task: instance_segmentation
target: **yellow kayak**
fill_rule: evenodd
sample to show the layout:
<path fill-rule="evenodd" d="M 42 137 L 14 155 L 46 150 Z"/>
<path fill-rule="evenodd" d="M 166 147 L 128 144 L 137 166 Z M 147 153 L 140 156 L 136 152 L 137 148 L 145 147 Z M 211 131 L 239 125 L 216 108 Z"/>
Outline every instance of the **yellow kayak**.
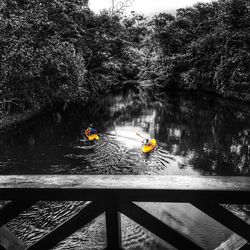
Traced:
<path fill-rule="evenodd" d="M 144 145 L 142 149 L 140 150 L 144 153 L 148 153 L 155 149 L 155 148 L 157 144 L 156 140 L 155 139 L 151 139 L 150 141 L 150 145 Z"/>
<path fill-rule="evenodd" d="M 87 135 L 85 132 L 85 135 L 89 141 L 95 140 L 99 140 L 101 138 L 97 135 L 99 134 L 95 134 Z"/>

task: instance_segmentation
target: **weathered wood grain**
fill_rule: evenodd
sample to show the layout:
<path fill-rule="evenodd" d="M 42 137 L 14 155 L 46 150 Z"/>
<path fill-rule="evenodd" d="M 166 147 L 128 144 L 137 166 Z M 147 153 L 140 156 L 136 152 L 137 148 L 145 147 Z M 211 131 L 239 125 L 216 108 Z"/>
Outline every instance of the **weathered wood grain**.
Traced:
<path fill-rule="evenodd" d="M 84 189 L 86 188 L 91 189 L 103 189 L 101 188 L 110 189 L 165 189 L 188 190 L 228 190 L 235 191 L 239 190 L 244 191 L 250 191 L 250 177 L 238 177 L 204 176 L 177 176 L 169 175 L 171 176 L 153 175 L 0 175 L 0 188 L 54 188 L 63 189 L 61 188 Z"/>
<path fill-rule="evenodd" d="M 205 177 L 183 176 L 177 176 L 123 175 L 4 175 L 0 177 L 0 199 L 26 199 L 49 200 L 94 200 L 102 198 L 109 195 L 111 191 L 118 196 L 119 199 L 125 199 L 135 201 L 150 201 L 189 202 L 211 200 L 222 203 L 239 203 L 250 204 L 250 177 Z"/>
<path fill-rule="evenodd" d="M 95 201 L 91 204 L 107 204 L 101 209 L 102 205 L 95 206 L 98 213 L 94 214 L 92 210 L 88 213 L 84 214 L 83 218 L 79 215 L 70 220 L 65 224 L 61 225 L 55 230 L 29 248 L 32 249 L 42 249 L 51 247 L 74 231 L 78 228 L 95 217 L 101 212 L 106 211 L 106 217 L 109 221 L 107 225 L 108 233 L 107 238 L 109 248 L 120 247 L 121 243 L 120 234 L 120 222 L 118 210 L 136 221 L 166 240 L 171 241 L 164 236 L 157 228 L 162 227 L 175 237 L 183 238 L 177 233 L 171 230 L 150 215 L 135 206 L 131 201 L 166 202 L 186 202 L 201 206 L 201 210 L 207 210 L 206 204 L 211 204 L 220 203 L 250 204 L 250 177 L 209 177 L 183 176 L 117 175 L 2 175 L 0 178 L 0 199 L 5 200 L 14 200 L 17 204 L 21 201 L 31 202 L 35 200 L 84 200 Z M 233 227 L 236 233 L 243 223 L 236 220 Z M 245 235 L 245 231 L 248 231 L 248 226 L 244 225 L 240 231 L 242 235 L 249 239 L 248 235 Z M 230 216 L 228 211 L 226 215 L 221 212 L 220 214 L 224 216 L 222 221 L 228 226 L 227 220 Z M 216 218 L 214 210 L 210 209 L 206 212 Z M 181 246 L 180 240 L 171 242 L 175 246 Z M 200 248 L 186 239 L 186 244 L 190 244 L 198 249 Z M 113 207 L 109 207 L 107 201 L 113 201 Z M 133 204 L 129 207 L 124 206 L 124 204 Z M 113 245 L 114 238 L 116 238 L 116 243 Z M 76 222 L 82 221 L 79 225 Z"/>

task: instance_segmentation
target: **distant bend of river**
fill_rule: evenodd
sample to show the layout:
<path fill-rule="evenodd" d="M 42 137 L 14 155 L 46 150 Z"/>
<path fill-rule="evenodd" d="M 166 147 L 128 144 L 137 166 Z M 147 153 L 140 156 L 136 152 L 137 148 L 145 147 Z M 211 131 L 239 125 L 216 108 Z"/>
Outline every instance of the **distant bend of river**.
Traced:
<path fill-rule="evenodd" d="M 86 107 L 78 106 L 71 107 L 66 111 L 56 111 L 20 126 L 8 134 L 0 134 L 0 174 L 134 174 L 187 175 L 250 175 L 250 107 L 233 101 L 220 99 L 210 96 L 195 95 L 185 92 L 176 92 L 167 94 L 158 99 L 152 97 L 142 92 L 138 93 L 131 91 L 120 94 L 107 96 L 104 100 L 90 104 Z M 150 211 L 167 223 L 192 238 L 206 249 L 213 249 L 228 238 L 232 233 L 188 204 L 183 205 L 175 204 L 149 204 L 141 204 L 145 209 Z M 14 228 L 15 233 L 29 244 L 33 242 L 64 219 L 68 213 L 78 211 L 80 206 L 84 206 L 84 202 L 56 202 L 49 206 L 44 202 L 40 202 L 19 217 L 19 224 L 16 220 L 10 223 L 10 227 Z M 57 247 L 59 249 L 80 249 L 79 245 L 86 246 L 81 249 L 98 249 L 105 246 L 105 220 L 100 216 L 94 223 L 78 232 Z M 124 249 L 173 249 L 124 217 L 123 229 Z M 101 140 L 93 144 L 86 142 L 81 142 L 81 131 L 91 124 L 100 132 Z M 159 145 L 154 152 L 147 156 L 140 153 L 142 139 L 137 133 L 146 138 L 155 137 Z M 214 228 L 219 232 L 215 235 Z"/>

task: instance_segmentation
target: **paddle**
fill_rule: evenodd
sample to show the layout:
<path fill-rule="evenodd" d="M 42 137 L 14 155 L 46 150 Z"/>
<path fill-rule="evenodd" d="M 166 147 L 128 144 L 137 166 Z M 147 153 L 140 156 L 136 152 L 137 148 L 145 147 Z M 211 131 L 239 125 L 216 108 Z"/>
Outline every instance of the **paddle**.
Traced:
<path fill-rule="evenodd" d="M 135 134 L 143 139 L 142 143 L 144 144 L 147 138 L 144 137 L 138 132 Z"/>
<path fill-rule="evenodd" d="M 140 137 L 145 140 L 146 138 L 145 139 L 142 135 L 141 136 L 139 132 L 136 132 L 136 135 Z"/>

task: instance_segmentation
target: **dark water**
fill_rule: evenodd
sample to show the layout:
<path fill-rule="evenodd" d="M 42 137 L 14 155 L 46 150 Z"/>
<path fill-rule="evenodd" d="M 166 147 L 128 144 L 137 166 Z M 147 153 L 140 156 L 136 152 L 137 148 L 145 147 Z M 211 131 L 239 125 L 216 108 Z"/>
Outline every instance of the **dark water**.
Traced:
<path fill-rule="evenodd" d="M 193 95 L 186 93 L 173 93 L 157 98 L 149 98 L 148 93 L 141 93 L 129 92 L 122 94 L 108 97 L 85 108 L 79 106 L 70 108 L 66 112 L 58 111 L 42 117 L 15 129 L 7 134 L 0 134 L 0 174 L 150 174 L 173 175 L 250 175 L 250 111 L 249 106 L 230 101 L 222 100 L 209 96 Z M 141 206 L 165 222 L 192 238 L 206 249 L 214 249 L 230 237 L 232 233 L 187 203 L 182 205 L 172 203 L 162 204 L 140 203 Z M 29 244 L 46 233 L 85 204 L 84 202 L 53 202 L 50 206 L 45 202 L 40 202 L 9 225 L 19 237 Z M 59 245 L 56 249 L 102 249 L 105 245 L 105 218 L 101 216 L 88 226 L 80 230 Z M 123 216 L 123 243 L 125 249 L 173 249 Z M 156 151 L 146 157 L 140 153 L 142 139 L 135 134 L 139 132 L 144 137 L 155 137 L 159 143 Z M 87 127 L 92 122 L 101 135 L 101 140 L 93 144 L 81 141 L 81 129 Z"/>

